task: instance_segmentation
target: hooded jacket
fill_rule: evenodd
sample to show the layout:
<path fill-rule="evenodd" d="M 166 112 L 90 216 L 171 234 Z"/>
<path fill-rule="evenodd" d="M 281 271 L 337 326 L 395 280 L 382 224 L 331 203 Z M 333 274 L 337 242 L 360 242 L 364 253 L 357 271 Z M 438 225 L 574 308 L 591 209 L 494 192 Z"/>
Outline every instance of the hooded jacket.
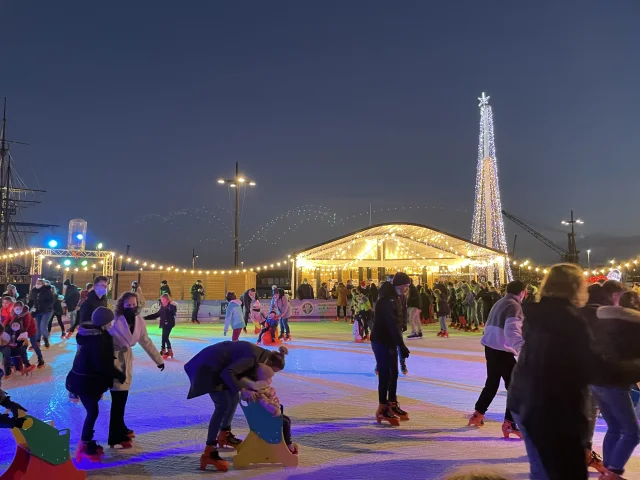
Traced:
<path fill-rule="evenodd" d="M 53 311 L 54 298 L 51 286 L 47 285 L 43 285 L 42 287 L 32 289 L 29 295 L 28 306 L 30 308 L 35 308 L 34 314 L 39 315 L 37 314 L 51 312 Z"/>
<path fill-rule="evenodd" d="M 257 381 L 256 376 L 258 365 L 267 361 L 271 352 L 249 342 L 243 341 L 225 341 L 206 347 L 185 364 L 184 368 L 190 380 L 190 388 L 187 398 L 189 399 L 215 392 L 226 390 L 230 390 L 235 393 L 242 389 L 241 379 L 245 376 Z"/>
<path fill-rule="evenodd" d="M 241 329 L 245 327 L 243 316 L 241 309 L 241 301 L 237 299 L 230 301 L 227 306 L 225 317 L 224 334 L 226 335 L 230 327 L 233 330 L 237 329 Z"/>
<path fill-rule="evenodd" d="M 391 349 L 400 347 L 404 345 L 402 334 L 403 324 L 403 311 L 406 312 L 406 308 L 403 304 L 402 300 L 391 283 L 387 282 L 382 284 L 379 290 L 379 297 L 375 309 L 374 321 L 370 338 L 372 343 L 379 343 L 384 345 Z"/>
<path fill-rule="evenodd" d="M 36 335 L 37 331 L 37 327 L 33 318 L 31 315 L 27 306 L 24 306 L 21 314 L 17 316 L 12 312 L 10 317 L 3 320 L 3 324 L 5 327 L 5 329 L 10 329 L 10 324 L 14 317 L 20 318 L 30 338 Z"/>
<path fill-rule="evenodd" d="M 80 325 L 76 338 L 78 347 L 71 370 L 67 376 L 66 387 L 69 392 L 78 395 L 88 395 L 99 396 L 112 387 L 114 379 L 118 379 L 123 384 L 126 379 L 125 374 L 114 366 L 114 351 L 113 338 L 105 329 L 90 324 Z"/>
<path fill-rule="evenodd" d="M 99 306 L 108 307 L 107 297 L 106 293 L 102 298 L 98 298 L 98 297 L 94 290 L 91 290 L 87 295 L 86 299 L 82 302 L 79 313 L 79 324 L 87 323 L 91 323 L 91 317 L 93 313 Z"/>
<path fill-rule="evenodd" d="M 80 292 L 77 286 L 73 284 L 69 284 L 71 285 L 67 285 L 64 296 L 64 301 L 67 307 L 68 312 L 75 311 L 78 306 L 80 299 Z"/>
<path fill-rule="evenodd" d="M 504 298 L 500 299 L 493 307 L 490 311 L 481 342 L 484 346 L 496 350 L 509 352 L 518 355 L 524 342 L 522 336 L 522 325 L 524 316 L 522 310 L 520 299 L 517 295 L 507 293 Z"/>

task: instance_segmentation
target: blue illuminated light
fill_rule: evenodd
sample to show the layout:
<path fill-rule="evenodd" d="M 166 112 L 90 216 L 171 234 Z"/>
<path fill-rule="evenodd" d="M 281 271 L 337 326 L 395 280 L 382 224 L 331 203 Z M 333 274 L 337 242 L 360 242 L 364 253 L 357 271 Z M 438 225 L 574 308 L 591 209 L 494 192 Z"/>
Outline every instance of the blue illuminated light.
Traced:
<path fill-rule="evenodd" d="M 67 260 L 64 260 L 63 264 L 66 266 L 68 266 L 72 263 L 71 262 L 69 259 L 65 259 Z"/>
<path fill-rule="evenodd" d="M 58 246 L 58 242 L 54 239 L 53 239 L 48 242 L 49 249 L 50 248 L 56 248 Z"/>
<path fill-rule="evenodd" d="M 82 240 L 83 239 L 83 235 L 81 234 L 77 234 L 76 237 L 78 240 Z"/>

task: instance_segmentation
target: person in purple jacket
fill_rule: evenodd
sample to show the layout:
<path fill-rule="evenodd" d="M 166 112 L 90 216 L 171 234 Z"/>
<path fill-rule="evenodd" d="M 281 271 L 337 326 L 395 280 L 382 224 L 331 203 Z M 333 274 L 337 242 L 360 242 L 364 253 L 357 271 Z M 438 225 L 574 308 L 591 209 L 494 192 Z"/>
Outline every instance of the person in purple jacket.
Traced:
<path fill-rule="evenodd" d="M 493 306 L 489 314 L 481 342 L 485 349 L 487 376 L 485 385 L 475 405 L 475 411 L 469 420 L 468 426 L 483 426 L 485 414 L 496 395 L 502 378 L 507 390 L 511 380 L 512 371 L 516 364 L 516 358 L 524 342 L 522 335 L 522 322 L 524 318 L 521 303 L 526 294 L 526 284 L 516 279 L 507 285 L 506 295 Z M 511 433 L 522 439 L 522 435 L 514 421 L 511 413 L 507 408 L 502 427 L 503 434 L 506 439 Z"/>

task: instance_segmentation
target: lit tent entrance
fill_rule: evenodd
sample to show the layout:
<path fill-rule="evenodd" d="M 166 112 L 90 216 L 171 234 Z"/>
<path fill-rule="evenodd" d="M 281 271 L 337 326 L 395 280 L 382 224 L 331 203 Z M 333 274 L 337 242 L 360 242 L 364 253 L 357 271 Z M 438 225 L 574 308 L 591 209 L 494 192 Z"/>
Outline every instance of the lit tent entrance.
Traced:
<path fill-rule="evenodd" d="M 393 223 L 372 226 L 309 248 L 294 254 L 295 265 L 292 271 L 292 288 L 294 292 L 305 278 L 316 290 L 322 282 L 327 282 L 330 289 L 334 282 L 352 280 L 354 284 L 371 279 L 377 282 L 382 280 L 389 274 L 402 270 L 413 278 L 415 283 L 432 285 L 438 278 L 492 280 L 501 283 L 505 281 L 505 266 L 507 257 L 505 253 L 423 225 L 408 223 Z"/>

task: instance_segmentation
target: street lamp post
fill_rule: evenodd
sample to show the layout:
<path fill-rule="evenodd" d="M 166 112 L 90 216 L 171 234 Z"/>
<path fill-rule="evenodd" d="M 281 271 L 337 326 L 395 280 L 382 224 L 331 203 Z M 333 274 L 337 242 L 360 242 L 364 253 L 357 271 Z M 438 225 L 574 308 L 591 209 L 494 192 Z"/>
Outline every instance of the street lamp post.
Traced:
<path fill-rule="evenodd" d="M 235 177 L 232 179 L 218 179 L 218 184 L 226 184 L 230 187 L 235 188 L 235 198 L 234 245 L 234 267 L 238 270 L 239 260 L 239 193 L 240 185 L 245 185 L 254 186 L 257 184 L 253 181 L 249 181 L 245 178 L 239 175 L 239 169 L 238 162 L 235 162 Z"/>
<path fill-rule="evenodd" d="M 580 219 L 574 219 L 574 213 L 571 209 L 570 216 L 570 220 L 562 220 L 562 225 L 571 225 L 571 231 L 568 235 L 568 253 L 566 261 L 573 263 L 579 263 L 579 259 L 575 239 L 575 234 L 574 225 L 577 224 L 581 225 L 585 223 Z"/>
<path fill-rule="evenodd" d="M 591 250 L 589 249 L 587 250 L 588 262 L 588 269 L 590 269 L 590 256 Z"/>

